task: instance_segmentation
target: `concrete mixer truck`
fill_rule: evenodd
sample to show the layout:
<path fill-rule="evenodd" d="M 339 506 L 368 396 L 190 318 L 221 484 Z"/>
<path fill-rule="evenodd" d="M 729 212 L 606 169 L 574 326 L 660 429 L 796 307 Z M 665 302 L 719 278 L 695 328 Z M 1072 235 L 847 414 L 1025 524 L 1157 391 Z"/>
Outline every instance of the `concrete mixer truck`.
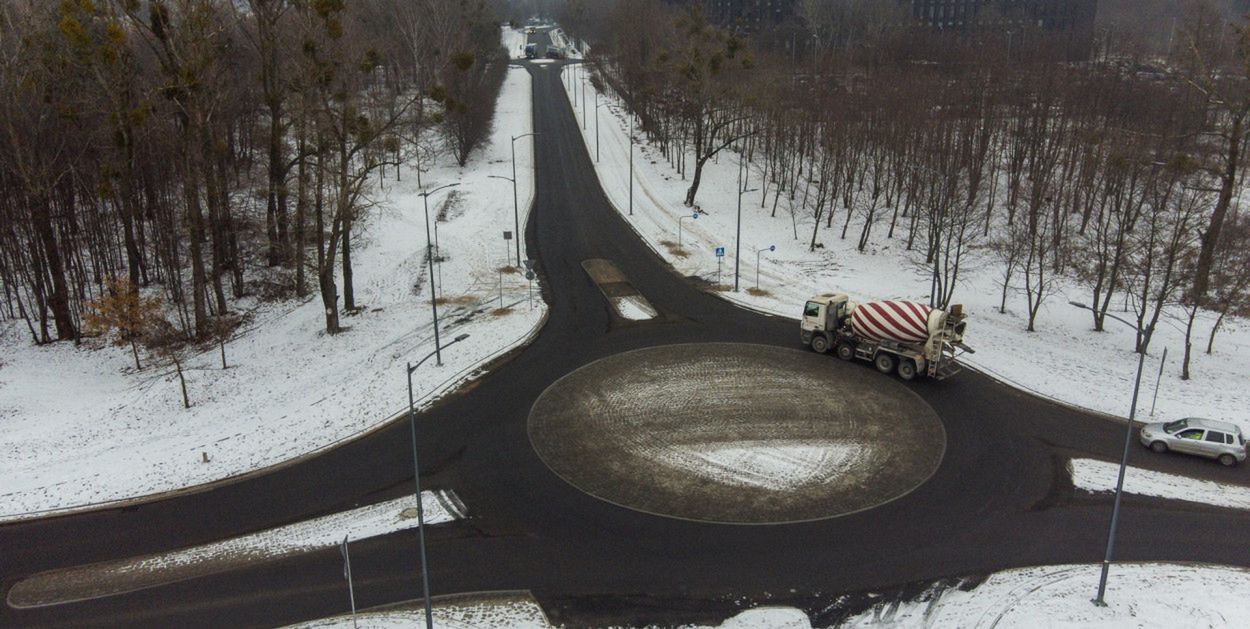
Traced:
<path fill-rule="evenodd" d="M 947 311 L 908 301 L 882 301 L 863 303 L 852 302 L 845 293 L 827 293 L 811 297 L 805 304 L 801 321 L 801 341 L 820 354 L 832 350 L 842 360 L 860 359 L 870 361 L 883 373 L 896 373 L 904 380 L 912 380 L 921 375 L 941 380 L 961 370 L 955 360 L 957 351 L 969 353 L 975 351 L 962 343 L 967 321 L 960 305 L 953 306 Z"/>

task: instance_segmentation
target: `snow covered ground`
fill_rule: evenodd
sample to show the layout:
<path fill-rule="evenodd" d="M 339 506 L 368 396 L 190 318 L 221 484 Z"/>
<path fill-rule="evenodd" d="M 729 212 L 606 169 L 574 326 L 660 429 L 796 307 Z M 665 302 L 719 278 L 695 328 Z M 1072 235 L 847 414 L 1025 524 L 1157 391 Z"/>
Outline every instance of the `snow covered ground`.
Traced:
<path fill-rule="evenodd" d="M 970 590 L 936 585 L 915 600 L 902 601 L 886 598 L 873 607 L 844 621 L 839 628 L 903 628 L 924 627 L 938 629 L 1099 627 L 1105 629 L 1200 627 L 1250 627 L 1250 604 L 1244 594 L 1250 590 L 1250 571 L 1230 567 L 1156 563 L 1152 564 L 1116 564 L 1112 567 L 1105 597 L 1108 607 L 1096 607 L 1091 601 L 1097 591 L 1099 565 L 1068 565 L 1024 568 L 996 573 Z M 720 629 L 811 629 L 811 622 L 803 611 L 786 607 L 760 607 L 741 612 L 716 627 Z M 494 605 L 473 607 L 477 622 L 463 622 L 435 609 L 435 625 L 455 627 L 548 627 L 540 612 L 518 617 L 513 615 L 515 608 L 500 604 L 498 612 L 485 611 Z M 420 626 L 421 613 L 408 610 L 360 615 L 360 627 L 383 629 Z M 301 629 L 351 628 L 351 618 L 345 616 L 297 626 Z M 714 629 L 694 626 L 687 629 Z"/>
<path fill-rule="evenodd" d="M 1042 627 L 1100 627 L 1106 629 L 1200 627 L 1250 627 L 1250 603 L 1245 594 L 1250 591 L 1250 571 L 1238 568 L 1181 564 L 1116 564 L 1111 567 L 1105 599 L 1108 607 L 1097 607 L 1090 602 L 1097 592 L 1100 569 L 1099 565 L 1067 565 L 1027 568 L 998 572 L 970 591 L 934 587 L 918 600 L 909 602 L 886 601 L 840 625 L 847 628 L 876 627 L 1025 628 Z"/>
<path fill-rule="evenodd" d="M 216 348 L 186 360 L 190 409 L 183 409 L 176 376 L 169 370 L 150 368 L 135 372 L 128 350 L 76 348 L 65 343 L 33 347 L 18 322 L 0 322 L 0 521 L 74 509 L 212 482 L 282 463 L 330 447 L 381 426 L 406 406 L 405 362 L 417 362 L 433 350 L 429 273 L 424 261 L 425 222 L 414 169 L 406 167 L 397 183 L 391 170 L 373 208 L 355 231 L 354 274 L 359 314 L 342 317 L 346 332 L 327 337 L 319 298 L 311 295 L 306 301 L 254 304 L 249 324 L 226 348 L 229 368 L 222 370 Z M 510 136 L 532 131 L 530 78 L 524 69 L 511 68 L 499 98 L 493 137 L 461 170 L 449 156 L 426 166 L 422 181 L 428 189 L 451 183 L 461 184 L 428 198 L 443 261 L 438 267 L 442 342 L 465 333 L 471 336 L 443 352 L 443 367 L 430 360 L 413 374 L 415 391 L 422 405 L 478 376 L 480 365 L 525 342 L 541 327 L 546 312 L 536 289 L 531 308 L 526 280 L 517 272 L 499 273 L 516 245 L 502 239 L 514 222 L 511 184 L 487 175 L 511 175 Z M 524 141 L 516 155 L 522 226 L 533 196 L 533 152 Z"/>
<path fill-rule="evenodd" d="M 531 597 L 525 594 L 500 593 L 496 594 L 458 596 L 445 598 L 436 597 L 432 606 L 433 625 L 437 627 L 455 629 L 477 629 L 491 627 L 518 629 L 547 629 L 551 626 L 541 608 Z M 290 626 L 286 629 L 410 629 L 424 626 L 424 610 L 419 606 L 406 608 L 359 612 L 354 622 L 350 615 L 339 616 Z"/>
<path fill-rule="evenodd" d="M 604 95 L 596 118 L 592 97 L 585 99 L 589 116 L 583 135 L 593 161 L 597 123 L 600 147 L 599 178 L 609 198 L 642 238 L 680 273 L 717 281 L 716 247 L 726 247 L 719 280 L 731 289 L 717 294 L 750 308 L 796 319 L 803 302 L 813 294 L 835 290 L 848 293 L 859 301 L 892 298 L 928 301 L 929 270 L 919 268 L 924 253 L 905 251 L 905 238 L 886 239 L 884 227 L 878 226 L 868 251 L 856 251 L 860 222 L 852 219 L 847 241 L 838 237 L 846 209 L 838 207 L 833 229 L 821 229 L 818 240 L 824 247 L 808 252 L 814 218 L 799 206 L 805 198 L 800 190 L 792 217 L 790 200 L 783 194 L 773 218 L 774 186 L 769 185 L 767 200 L 757 191 L 742 196 L 740 292 L 733 292 L 738 163 L 736 153 L 726 150 L 707 164 L 697 200 L 702 212 L 699 219 L 683 221 L 681 247 L 677 248 L 679 217 L 690 217 L 691 209 L 682 205 L 689 184 L 635 128 L 633 216 L 627 215 L 630 192 L 628 118 L 616 98 Z M 1086 289 L 1061 281 L 1043 305 L 1034 333 L 1028 333 L 1024 294 L 1010 295 L 1006 314 L 999 314 L 999 264 L 988 254 L 978 249 L 965 261 L 955 300 L 971 315 L 966 342 L 978 352 L 963 359 L 965 363 L 1020 388 L 1072 404 L 1123 417 L 1128 415 L 1136 367 L 1132 328 L 1109 321 L 1106 333 L 1093 333 L 1091 315 L 1067 302 L 1090 302 Z M 1147 419 L 1163 349 L 1169 348 L 1154 421 L 1194 415 L 1233 422 L 1250 431 L 1250 364 L 1241 358 L 1250 351 L 1250 326 L 1242 319 L 1225 320 L 1211 356 L 1202 353 L 1214 317 L 1201 317 L 1196 327 L 1191 381 L 1179 379 L 1184 338 L 1182 322 L 1165 317 L 1161 322 L 1146 363 L 1138 418 Z M 759 173 L 749 165 L 744 189 L 762 188 Z M 573 104 L 579 121 L 583 115 L 580 95 Z M 755 290 L 758 261 L 759 291 Z"/>
<path fill-rule="evenodd" d="M 8 603 L 20 607 L 44 606 L 119 594 L 225 571 L 249 563 L 339 546 L 345 537 L 351 542 L 417 527 L 418 523 L 415 496 L 404 497 L 238 537 L 161 554 L 99 563 L 38 574 L 20 581 L 8 594 Z M 422 493 L 423 520 L 426 526 L 449 522 L 465 517 L 465 508 L 450 491 L 426 492 Z"/>
<path fill-rule="evenodd" d="M 1167 499 L 1209 504 L 1220 507 L 1239 509 L 1250 509 L 1250 487 L 1241 486 L 1191 478 L 1129 466 L 1126 471 L 1123 492 Z M 1075 487 L 1086 492 L 1114 492 L 1120 464 L 1090 459 L 1072 459 L 1069 464 L 1069 470 Z"/>

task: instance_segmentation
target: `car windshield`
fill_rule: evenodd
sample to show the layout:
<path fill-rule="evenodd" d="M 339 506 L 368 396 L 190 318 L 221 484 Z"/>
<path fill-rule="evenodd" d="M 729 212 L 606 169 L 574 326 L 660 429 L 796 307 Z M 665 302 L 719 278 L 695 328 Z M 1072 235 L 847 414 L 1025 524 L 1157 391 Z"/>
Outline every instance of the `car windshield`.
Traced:
<path fill-rule="evenodd" d="M 1164 430 L 1169 434 L 1174 433 L 1179 430 L 1188 426 L 1187 420 L 1183 419 L 1177 421 L 1168 423 L 1163 426 Z"/>

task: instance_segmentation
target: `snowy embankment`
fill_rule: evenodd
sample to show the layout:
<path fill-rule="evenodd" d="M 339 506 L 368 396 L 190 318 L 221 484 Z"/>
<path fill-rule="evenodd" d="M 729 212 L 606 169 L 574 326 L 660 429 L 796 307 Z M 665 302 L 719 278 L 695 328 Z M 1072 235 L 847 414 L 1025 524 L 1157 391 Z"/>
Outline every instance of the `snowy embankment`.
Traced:
<path fill-rule="evenodd" d="M 970 591 L 934 586 L 917 600 L 908 602 L 884 601 L 873 608 L 844 622 L 840 627 L 941 627 L 962 628 L 1103 627 L 1108 629 L 1198 627 L 1250 627 L 1250 603 L 1244 594 L 1250 590 L 1250 571 L 1239 568 L 1185 564 L 1116 564 L 1112 566 L 1104 599 L 1108 607 L 1097 607 L 1091 602 L 1098 590 L 1100 565 L 1064 565 L 1017 569 L 996 573 Z"/>
<path fill-rule="evenodd" d="M 634 230 L 681 274 L 718 282 L 717 246 L 726 248 L 718 272 L 723 297 L 749 308 L 796 319 L 805 300 L 813 294 L 834 291 L 847 292 L 856 300 L 905 299 L 927 302 L 930 289 L 929 269 L 923 267 L 923 251 L 906 251 L 905 224 L 892 239 L 886 237 L 888 223 L 876 225 L 870 247 L 862 253 L 856 249 L 861 220 L 852 219 L 846 240 L 839 238 L 846 208 L 837 208 L 832 229 L 821 228 L 817 241 L 823 246 L 809 252 L 814 221 L 810 212 L 800 207 L 806 197 L 801 189 L 793 202 L 783 193 L 773 214 L 775 186 L 770 184 L 765 199 L 757 167 L 747 164 L 743 187 L 739 291 L 734 291 L 738 156 L 728 149 L 706 164 L 698 197 L 699 219 L 691 219 L 692 209 L 682 204 L 689 185 L 635 127 L 633 213 L 629 214 L 630 191 L 628 117 L 615 95 L 601 95 L 597 119 L 592 99 L 571 98 L 578 122 L 588 112 L 583 134 L 592 162 L 596 152 L 596 125 L 599 144 L 598 175 L 605 192 Z M 999 314 L 1001 264 L 991 255 L 979 249 L 968 253 L 954 298 L 971 316 L 965 341 L 977 351 L 962 362 L 1024 390 L 1089 409 L 1123 417 L 1128 415 L 1137 363 L 1132 328 L 1110 321 L 1104 333 L 1093 332 L 1090 313 L 1070 305 L 1068 301 L 1089 302 L 1088 291 L 1072 282 L 1059 281 L 1042 306 L 1034 333 L 1027 332 L 1025 295 L 1012 293 L 1005 314 Z M 1202 352 L 1215 317 L 1200 316 L 1196 326 L 1191 381 L 1179 379 L 1185 327 L 1179 320 L 1162 318 L 1146 364 L 1137 418 L 1147 420 L 1164 347 L 1170 350 L 1158 394 L 1155 421 L 1196 415 L 1233 422 L 1250 432 L 1250 367 L 1241 357 L 1250 352 L 1250 330 L 1241 319 L 1225 320 L 1211 356 Z M 678 246 L 678 218 L 683 216 L 681 242 Z"/>
<path fill-rule="evenodd" d="M 1207 504 L 1219 507 L 1238 509 L 1250 509 L 1250 487 L 1215 482 L 1148 470 L 1130 466 L 1126 470 L 1123 491 L 1127 493 L 1173 500 Z M 1119 464 L 1091 459 L 1074 459 L 1069 462 L 1069 471 L 1075 488 L 1091 493 L 1113 492 L 1118 478 Z"/>
<path fill-rule="evenodd" d="M 0 323 L 0 521 L 70 510 L 213 482 L 272 466 L 339 444 L 381 426 L 406 406 L 405 363 L 416 363 L 433 350 L 429 271 L 424 261 L 425 219 L 415 171 L 407 166 L 397 182 L 393 169 L 354 234 L 354 277 L 359 314 L 343 316 L 344 333 L 327 337 L 319 298 L 256 305 L 249 322 L 225 347 L 229 368 L 223 370 L 215 348 L 185 361 L 191 409 L 183 409 L 176 376 L 169 370 L 148 367 L 135 373 L 128 350 L 113 348 L 90 350 L 63 343 L 33 347 L 18 322 Z M 498 274 L 516 243 L 503 241 L 503 231 L 514 229 L 512 185 L 488 175 L 510 175 L 510 136 L 532 131 L 530 78 L 524 69 L 509 69 L 498 103 L 493 135 L 463 170 L 445 154 L 421 176 L 427 190 L 453 182 L 461 185 L 432 195 L 428 203 L 443 261 L 438 267 L 442 343 L 464 333 L 471 336 L 443 352 L 441 368 L 431 359 L 413 374 L 415 391 L 422 406 L 480 374 L 480 366 L 527 341 L 540 328 L 546 313 L 536 285 L 531 306 L 527 281 L 516 272 Z M 516 154 L 522 226 L 533 196 L 533 152 L 525 147 Z"/>
<path fill-rule="evenodd" d="M 240 568 L 248 564 L 336 547 L 346 539 L 349 543 L 418 527 L 416 496 L 404 497 L 234 538 L 165 553 L 98 563 L 46 572 L 22 579 L 8 593 L 7 602 L 14 607 L 40 607 L 121 594 Z M 465 518 L 465 508 L 452 492 L 426 492 L 422 492 L 423 522 L 426 527 Z"/>
<path fill-rule="evenodd" d="M 1099 565 L 1065 565 L 1017 569 L 996 573 L 969 590 L 936 584 L 915 600 L 905 601 L 883 597 L 880 603 L 836 626 L 847 628 L 879 627 L 899 629 L 915 627 L 946 629 L 1065 627 L 1102 627 L 1108 629 L 1196 627 L 1250 627 L 1250 604 L 1244 593 L 1250 590 L 1250 571 L 1237 568 L 1183 564 L 1116 564 L 1112 567 L 1105 597 L 1108 607 L 1096 607 L 1091 601 L 1098 588 Z M 527 606 L 487 603 L 459 608 L 455 615 L 435 609 L 436 625 L 456 627 L 550 627 L 540 615 Z M 811 622 L 803 611 L 786 607 L 760 607 L 742 612 L 718 625 L 716 629 L 811 629 Z M 413 627 L 423 619 L 417 610 L 362 613 L 359 626 L 371 628 Z M 353 627 L 349 615 L 301 625 L 300 629 Z M 465 622 L 466 610 L 471 610 L 476 622 Z"/>

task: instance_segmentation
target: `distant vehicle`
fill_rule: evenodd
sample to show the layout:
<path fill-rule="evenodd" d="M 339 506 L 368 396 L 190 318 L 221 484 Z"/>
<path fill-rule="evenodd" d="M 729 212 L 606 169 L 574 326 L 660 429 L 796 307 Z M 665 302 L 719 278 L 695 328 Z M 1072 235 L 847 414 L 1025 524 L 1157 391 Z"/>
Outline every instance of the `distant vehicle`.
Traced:
<path fill-rule="evenodd" d="M 537 44 L 533 43 L 528 43 L 525 47 L 525 58 L 530 59 L 534 59 L 537 55 Z"/>
<path fill-rule="evenodd" d="M 552 59 L 565 59 L 566 55 L 563 49 L 559 47 L 549 45 L 546 49 L 546 57 Z"/>
<path fill-rule="evenodd" d="M 1139 438 L 1142 444 L 1157 453 L 1164 453 L 1170 450 L 1215 459 L 1225 466 L 1232 466 L 1244 461 L 1247 456 L 1247 445 L 1239 426 L 1226 422 L 1197 418 L 1187 418 L 1168 423 L 1151 423 L 1142 427 Z"/>
<path fill-rule="evenodd" d="M 801 341 L 820 354 L 832 350 L 841 359 L 849 361 L 857 358 L 872 362 L 879 371 L 886 374 L 897 373 L 900 378 L 910 381 L 922 374 L 939 380 L 955 374 L 960 370 L 955 360 L 955 351 L 974 352 L 962 342 L 967 322 L 960 305 L 954 305 L 947 311 L 908 301 L 852 302 L 845 293 L 827 293 L 811 297 L 804 305 L 801 322 Z"/>

